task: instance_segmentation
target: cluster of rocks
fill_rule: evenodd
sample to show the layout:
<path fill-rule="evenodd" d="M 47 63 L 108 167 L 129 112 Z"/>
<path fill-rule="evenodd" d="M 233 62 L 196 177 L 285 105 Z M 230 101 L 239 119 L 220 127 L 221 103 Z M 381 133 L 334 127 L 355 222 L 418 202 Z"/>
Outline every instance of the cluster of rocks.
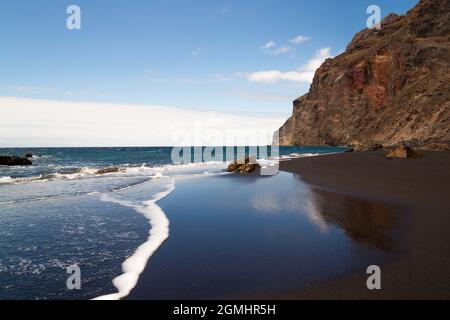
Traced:
<path fill-rule="evenodd" d="M 27 157 L 11 156 L 0 156 L 0 165 L 9 166 L 25 166 L 32 165 L 32 161 L 30 161 Z"/>
<path fill-rule="evenodd" d="M 378 151 L 382 150 L 388 153 L 386 156 L 388 159 L 397 158 L 416 158 L 421 157 L 424 155 L 423 151 L 450 151 L 450 142 L 427 142 L 415 140 L 407 140 L 409 141 L 404 141 L 393 146 L 383 146 L 382 144 L 371 142 L 362 143 L 358 142 L 350 146 L 351 147 L 350 151 L 359 152 Z"/>
<path fill-rule="evenodd" d="M 422 153 L 408 146 L 399 146 L 391 150 L 386 156 L 386 158 L 390 159 L 397 158 L 405 159 L 410 158 L 418 158 L 422 156 Z"/>
<path fill-rule="evenodd" d="M 228 166 L 227 171 L 228 172 L 238 172 L 243 174 L 247 174 L 261 168 L 259 164 L 257 162 L 255 157 L 248 157 L 248 156 L 244 158 L 246 159 L 241 159 L 233 162 Z"/>
<path fill-rule="evenodd" d="M 33 158 L 33 154 L 29 152 L 27 152 L 23 157 L 21 156 L 0 156 L 0 165 L 9 166 L 25 166 L 32 165 L 32 161 L 29 159 Z"/>

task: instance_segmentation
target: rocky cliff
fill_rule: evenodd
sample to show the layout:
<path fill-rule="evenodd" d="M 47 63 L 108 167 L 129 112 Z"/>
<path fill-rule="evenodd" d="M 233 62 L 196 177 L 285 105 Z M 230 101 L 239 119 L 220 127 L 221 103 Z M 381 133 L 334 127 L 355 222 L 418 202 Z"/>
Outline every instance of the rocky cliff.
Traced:
<path fill-rule="evenodd" d="M 280 145 L 337 145 L 375 143 L 386 145 L 393 145 L 405 141 L 414 141 L 421 142 L 450 140 L 449 118 L 450 110 L 450 0 L 422 0 L 406 14 L 401 16 L 391 14 L 384 19 L 380 30 L 372 30 L 366 29 L 356 34 L 344 53 L 332 59 L 327 59 L 316 72 L 313 82 L 308 93 L 294 101 L 293 114 L 279 130 Z"/>

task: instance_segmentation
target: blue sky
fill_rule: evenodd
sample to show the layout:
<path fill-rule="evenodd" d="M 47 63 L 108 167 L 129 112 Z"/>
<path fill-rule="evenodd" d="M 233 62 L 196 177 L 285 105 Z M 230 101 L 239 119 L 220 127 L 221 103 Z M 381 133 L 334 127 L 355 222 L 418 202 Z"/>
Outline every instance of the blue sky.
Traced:
<path fill-rule="evenodd" d="M 403 13 L 417 2 L 412 0 L 382 1 L 349 0 L 343 1 L 299 1 L 262 0 L 230 1 L 198 0 L 194 1 L 152 0 L 119 1 L 115 0 L 29 1 L 3 1 L 0 5 L 0 38 L 3 46 L 0 52 L 0 96 L 125 103 L 159 104 L 179 107 L 234 112 L 259 112 L 290 113 L 292 100 L 307 91 L 309 83 L 281 80 L 275 83 L 251 82 L 246 77 L 249 73 L 267 70 L 278 70 L 285 72 L 301 68 L 322 48 L 329 48 L 333 56 L 345 47 L 355 33 L 365 27 L 367 16 L 366 9 L 369 4 L 380 5 L 383 17 L 392 11 Z M 65 28 L 66 8 L 71 4 L 78 4 L 82 11 L 82 29 L 71 31 Z M 300 35 L 311 38 L 298 46 L 289 41 Z M 271 41 L 277 44 L 272 51 L 261 49 Z M 289 52 L 277 54 L 276 50 L 289 46 Z"/>
<path fill-rule="evenodd" d="M 271 132 L 279 127 L 291 113 L 293 100 L 307 92 L 315 70 L 324 59 L 342 52 L 355 33 L 366 27 L 367 7 L 372 4 L 379 5 L 383 17 L 391 12 L 404 13 L 415 5 L 418 0 L 326 0 L 318 1 L 296 0 L 231 0 L 227 1 L 199 0 L 192 1 L 170 0 L 36 0 L 32 1 L 16 0 L 0 2 L 0 113 L 0 146 L 172 145 L 170 128 L 192 130 L 182 124 L 200 121 L 223 131 L 231 126 L 239 130 L 252 120 L 255 127 Z M 66 29 L 67 7 L 74 4 L 81 8 L 81 30 Z M 136 125 L 143 113 L 153 123 L 145 131 L 136 131 Z M 114 118 L 104 114 L 106 102 L 114 111 Z M 184 114 L 177 123 L 169 121 L 174 113 Z M 77 116 L 82 111 L 92 110 L 92 115 Z M 155 139 L 136 139 L 137 134 Z M 79 131 L 92 131 L 81 138 Z M 149 109 L 142 109 L 135 105 L 146 105 Z M 215 112 L 206 115 L 205 110 Z M 163 109 L 154 106 L 168 107 Z"/>

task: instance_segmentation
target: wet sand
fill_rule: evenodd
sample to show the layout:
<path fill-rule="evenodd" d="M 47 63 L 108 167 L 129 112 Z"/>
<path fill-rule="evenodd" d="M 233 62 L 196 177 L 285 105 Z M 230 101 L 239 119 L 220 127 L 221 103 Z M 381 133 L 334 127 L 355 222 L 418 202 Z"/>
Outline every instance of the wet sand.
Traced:
<path fill-rule="evenodd" d="M 426 152 L 424 158 L 387 160 L 382 152 L 367 152 L 365 153 L 349 153 L 298 159 L 281 163 L 281 170 L 297 174 L 304 181 L 310 185 L 372 201 L 379 201 L 403 208 L 403 220 L 401 228 L 403 233 L 404 253 L 393 261 L 381 265 L 382 275 L 382 290 L 370 291 L 366 288 L 367 275 L 359 273 L 316 284 L 304 289 L 256 295 L 246 298 L 310 299 L 450 299 L 450 274 L 448 270 L 450 266 L 450 152 Z"/>
<path fill-rule="evenodd" d="M 337 154 L 297 159 L 280 163 L 281 173 L 271 177 L 252 175 L 227 175 L 177 181 L 175 191 L 158 203 L 170 219 L 170 236 L 150 260 L 137 285 L 126 299 L 409 299 L 450 299 L 450 275 L 448 271 L 450 260 L 450 153 L 426 153 L 424 158 L 387 160 L 382 152 Z M 380 265 L 382 273 L 382 290 L 372 292 L 366 288 L 367 268 L 371 264 Z"/>
<path fill-rule="evenodd" d="M 157 204 L 166 212 L 170 222 L 170 237 L 150 259 L 136 286 L 127 299 L 228 299 L 243 298 L 264 294 L 268 295 L 295 290 L 353 273 L 364 273 L 368 265 L 375 263 L 382 264 L 395 260 L 402 250 L 400 228 L 402 219 L 397 208 L 375 201 L 369 201 L 312 187 L 306 184 L 296 175 L 286 172 L 281 172 L 275 176 L 267 177 L 227 175 L 177 180 L 175 190 Z"/>

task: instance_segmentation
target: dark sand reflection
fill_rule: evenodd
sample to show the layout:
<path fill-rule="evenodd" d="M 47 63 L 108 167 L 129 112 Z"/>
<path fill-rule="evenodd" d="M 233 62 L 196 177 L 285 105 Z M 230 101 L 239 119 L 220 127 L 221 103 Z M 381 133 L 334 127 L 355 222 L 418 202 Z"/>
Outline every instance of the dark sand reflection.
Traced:
<path fill-rule="evenodd" d="M 314 216 L 320 215 L 322 223 L 329 225 L 333 224 L 344 230 L 346 234 L 353 240 L 360 243 L 387 251 L 394 251 L 394 243 L 391 233 L 397 225 L 397 220 L 394 209 L 381 203 L 371 202 L 345 195 L 340 194 L 317 188 L 312 187 L 310 190 L 310 204 L 308 208 Z"/>

